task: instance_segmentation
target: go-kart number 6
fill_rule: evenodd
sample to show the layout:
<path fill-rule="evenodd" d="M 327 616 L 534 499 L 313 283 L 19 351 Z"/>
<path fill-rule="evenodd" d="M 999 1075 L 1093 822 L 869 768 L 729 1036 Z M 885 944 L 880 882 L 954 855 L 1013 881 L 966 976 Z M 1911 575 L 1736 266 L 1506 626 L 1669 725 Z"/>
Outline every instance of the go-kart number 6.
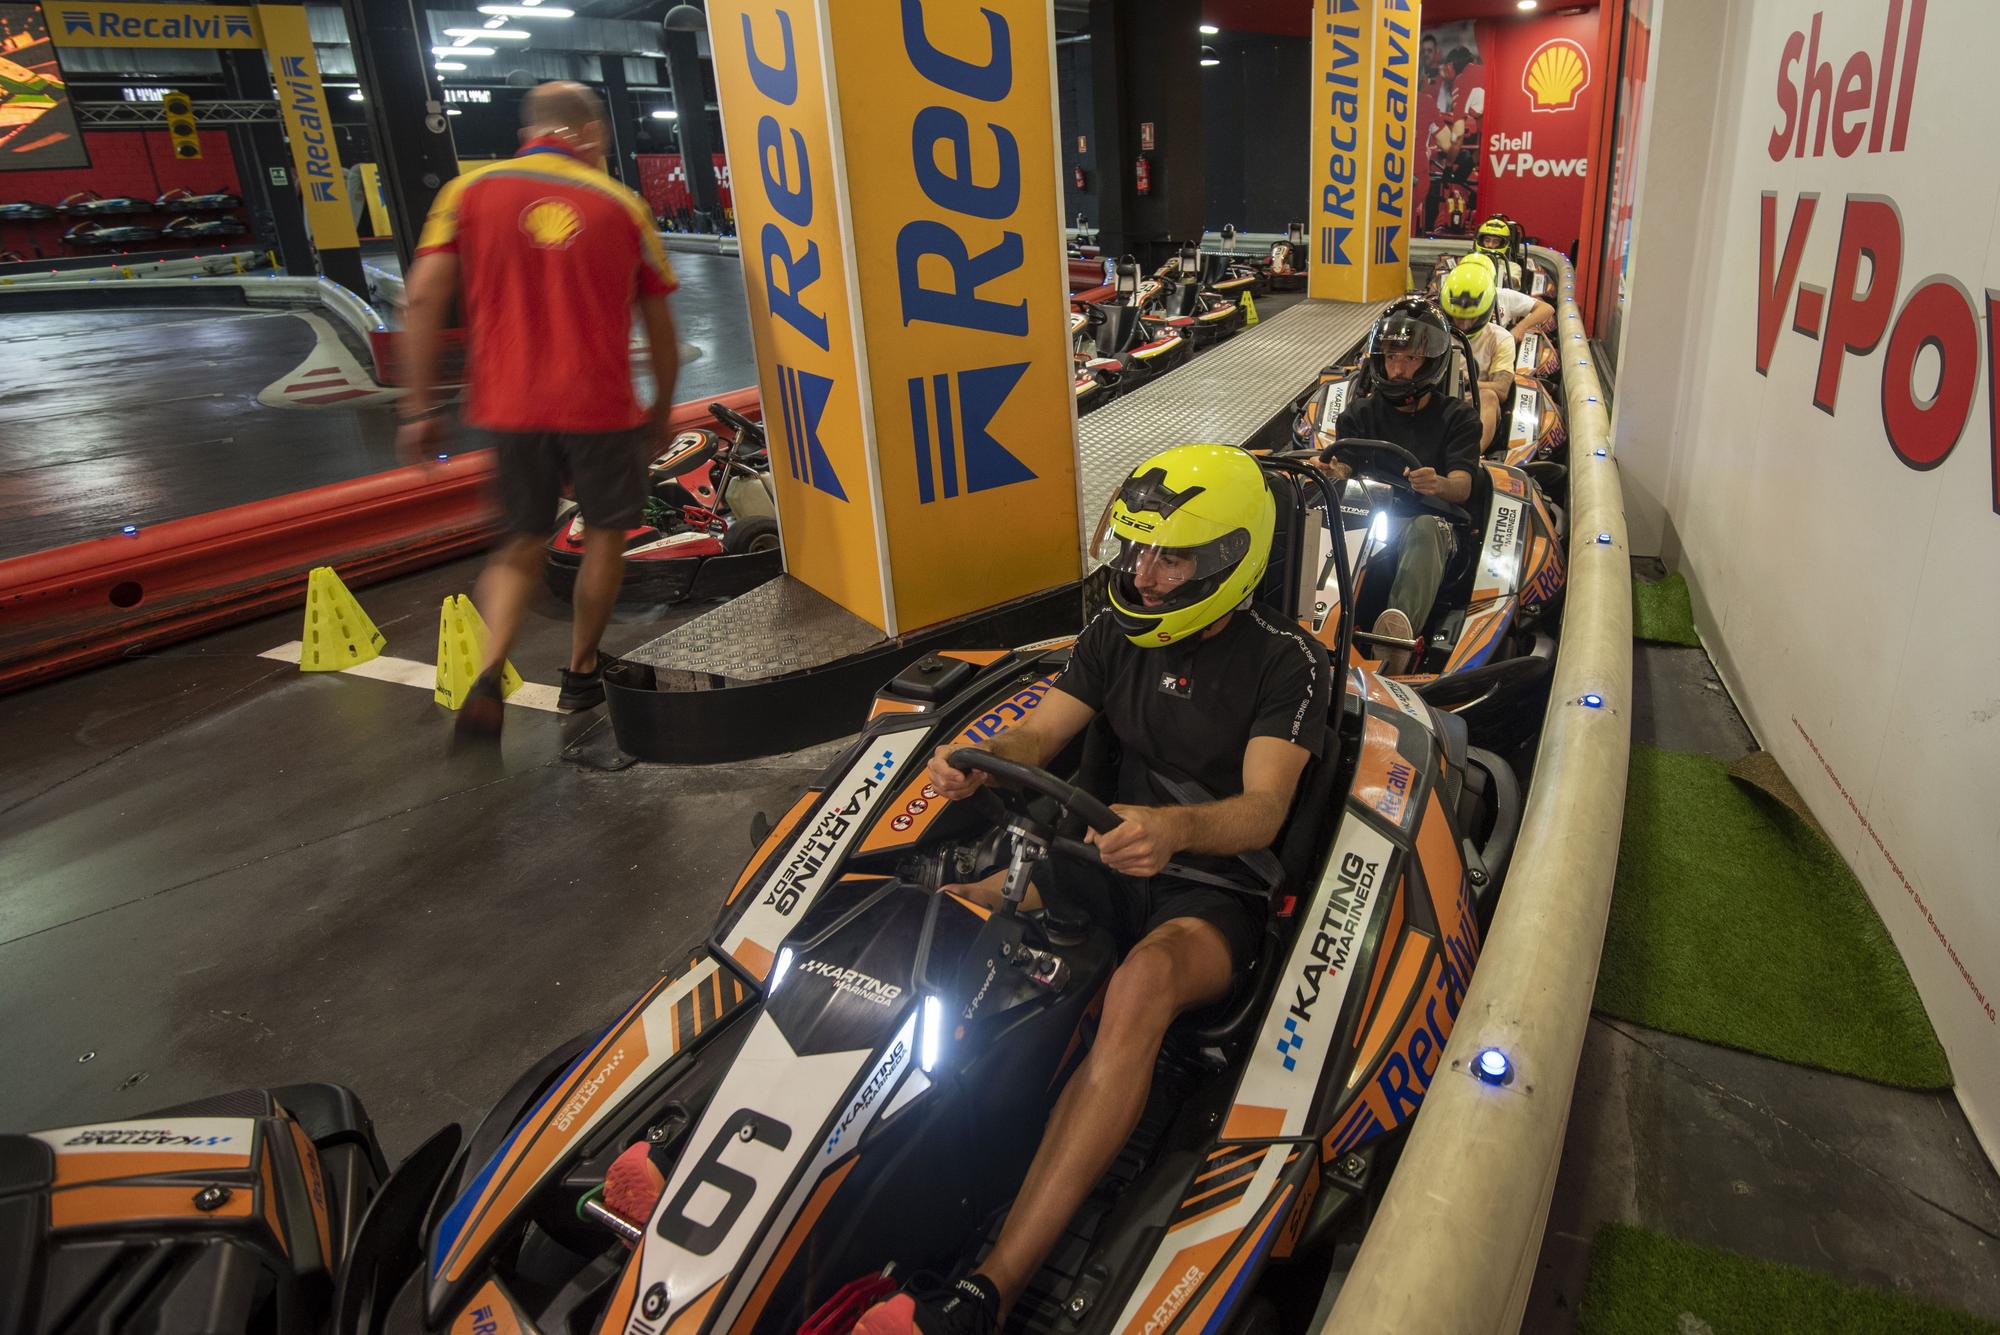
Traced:
<path fill-rule="evenodd" d="M 722 1151 L 734 1140 L 755 1141 L 781 1151 L 787 1147 L 793 1130 L 782 1121 L 747 1108 L 738 1110 L 724 1122 L 681 1188 L 660 1216 L 655 1230 L 664 1241 L 695 1256 L 707 1256 L 721 1245 L 756 1191 L 756 1181 L 750 1175 L 721 1162 Z M 725 1194 L 727 1201 L 710 1222 L 702 1225 L 688 1217 L 686 1210 L 695 1194 L 705 1184 Z"/>

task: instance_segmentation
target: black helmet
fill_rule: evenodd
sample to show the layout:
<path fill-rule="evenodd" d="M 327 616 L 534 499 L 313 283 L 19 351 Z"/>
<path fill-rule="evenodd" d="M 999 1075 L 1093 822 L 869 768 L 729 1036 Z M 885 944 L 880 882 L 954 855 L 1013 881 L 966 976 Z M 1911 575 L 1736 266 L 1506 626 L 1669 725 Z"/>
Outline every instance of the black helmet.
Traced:
<path fill-rule="evenodd" d="M 1405 405 L 1440 386 L 1446 374 L 1452 341 L 1444 316 L 1433 304 L 1421 296 L 1411 295 L 1393 301 L 1379 316 L 1370 333 L 1366 354 L 1375 392 L 1393 405 Z M 1425 360 L 1415 375 L 1405 379 L 1392 378 L 1387 372 L 1386 353 L 1420 354 Z"/>

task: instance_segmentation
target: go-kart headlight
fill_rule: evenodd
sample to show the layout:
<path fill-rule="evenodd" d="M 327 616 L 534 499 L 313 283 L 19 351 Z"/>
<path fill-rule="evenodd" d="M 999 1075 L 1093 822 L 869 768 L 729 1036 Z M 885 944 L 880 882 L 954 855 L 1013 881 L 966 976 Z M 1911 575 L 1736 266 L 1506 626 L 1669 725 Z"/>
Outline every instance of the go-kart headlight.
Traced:
<path fill-rule="evenodd" d="M 779 950 L 766 990 L 766 996 L 774 995 L 785 978 L 795 958 L 794 951 L 788 947 L 783 947 Z"/>
<path fill-rule="evenodd" d="M 927 995 L 923 998 L 922 1015 L 919 1036 L 919 1057 L 922 1070 L 927 1075 L 934 1071 L 941 1054 L 944 1036 L 945 1010 L 941 1000 L 935 995 Z"/>

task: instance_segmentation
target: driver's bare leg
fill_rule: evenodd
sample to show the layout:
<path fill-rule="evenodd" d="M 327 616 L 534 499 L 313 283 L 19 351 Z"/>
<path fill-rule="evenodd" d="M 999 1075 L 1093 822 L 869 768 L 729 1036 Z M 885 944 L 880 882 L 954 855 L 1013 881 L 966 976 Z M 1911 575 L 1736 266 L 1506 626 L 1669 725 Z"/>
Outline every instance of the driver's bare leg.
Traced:
<path fill-rule="evenodd" d="M 516 533 L 496 552 L 482 572 L 475 588 L 475 604 L 488 629 L 481 675 L 497 675 L 511 650 L 527 605 L 538 586 L 544 554 L 542 536 Z"/>
<path fill-rule="evenodd" d="M 1196 918 L 1175 918 L 1160 925 L 1139 942 L 1112 974 L 1093 1046 L 1057 1101 L 1036 1155 L 994 1248 L 979 1268 L 1000 1292 L 1003 1318 L 1062 1235 L 1072 1217 L 1125 1144 L 1144 1109 L 1159 1047 L 1170 1022 L 1183 1011 L 1221 999 L 1233 977 L 1230 952 L 1224 936 L 1212 923 Z"/>
<path fill-rule="evenodd" d="M 616 603 L 623 571 L 625 534 L 622 529 L 586 526 L 583 533 L 584 554 L 573 594 L 572 609 L 572 651 L 569 667 L 572 673 L 583 674 L 593 672 L 599 663 L 598 645 Z"/>

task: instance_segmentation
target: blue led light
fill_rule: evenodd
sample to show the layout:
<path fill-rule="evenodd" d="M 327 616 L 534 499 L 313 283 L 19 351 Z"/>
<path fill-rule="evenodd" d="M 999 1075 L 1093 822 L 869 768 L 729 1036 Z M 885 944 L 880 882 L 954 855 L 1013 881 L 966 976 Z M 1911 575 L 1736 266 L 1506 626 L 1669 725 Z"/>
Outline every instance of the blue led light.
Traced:
<path fill-rule="evenodd" d="M 1605 532 L 1600 532 L 1597 536 L 1597 542 L 1600 544 L 1610 544 L 1613 540 L 1612 534 Z"/>
<path fill-rule="evenodd" d="M 436 455 L 437 461 L 447 461 L 449 457 L 447 453 L 441 452 Z"/>
<path fill-rule="evenodd" d="M 1486 1048 L 1479 1052 L 1474 1061 L 1474 1072 L 1482 1082 L 1496 1085 L 1505 1082 L 1511 1073 L 1511 1064 L 1505 1054 L 1496 1048 Z"/>
<path fill-rule="evenodd" d="M 1597 396 L 1588 396 L 1587 394 L 1586 399 L 1587 403 L 1594 404 L 1598 402 Z"/>
<path fill-rule="evenodd" d="M 138 525 L 128 524 L 121 527 L 121 533 L 126 536 L 136 536 L 139 531 Z"/>
<path fill-rule="evenodd" d="M 1593 450 L 1593 457 L 1602 458 L 1608 457 L 1608 452 L 1604 447 L 1600 447 Z"/>
<path fill-rule="evenodd" d="M 1581 703 L 1587 707 L 1595 709 L 1601 707 L 1604 702 L 1602 696 L 1596 693 L 1588 693 L 1581 697 Z"/>

